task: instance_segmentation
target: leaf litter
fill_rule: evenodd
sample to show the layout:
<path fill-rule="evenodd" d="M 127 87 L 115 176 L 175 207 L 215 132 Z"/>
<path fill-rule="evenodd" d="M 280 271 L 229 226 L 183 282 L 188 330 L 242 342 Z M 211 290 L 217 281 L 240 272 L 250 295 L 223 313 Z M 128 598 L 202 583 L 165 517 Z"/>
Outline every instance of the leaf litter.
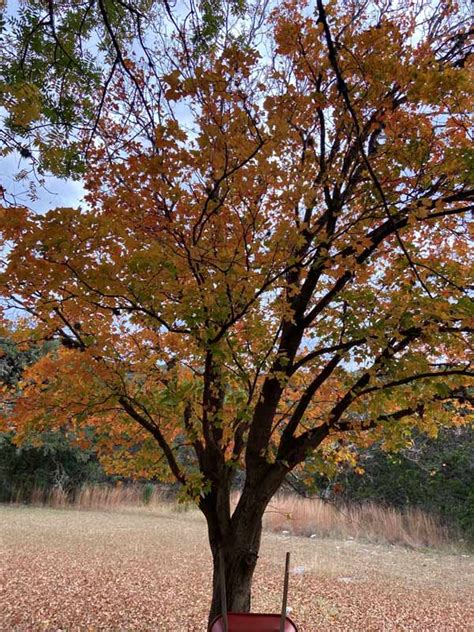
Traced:
<path fill-rule="evenodd" d="M 197 512 L 178 513 L 170 510 L 107 512 L 0 506 L 0 551 L 2 563 L 0 578 L 0 631 L 116 631 L 205 632 L 210 595 L 211 561 L 207 543 L 206 526 Z M 289 603 L 292 617 L 302 632 L 361 631 L 474 632 L 474 563 L 471 555 L 457 555 L 449 552 L 412 550 L 391 546 L 325 539 L 296 537 L 265 533 L 254 583 L 253 611 L 279 612 L 285 551 L 290 549 L 292 557 Z"/>

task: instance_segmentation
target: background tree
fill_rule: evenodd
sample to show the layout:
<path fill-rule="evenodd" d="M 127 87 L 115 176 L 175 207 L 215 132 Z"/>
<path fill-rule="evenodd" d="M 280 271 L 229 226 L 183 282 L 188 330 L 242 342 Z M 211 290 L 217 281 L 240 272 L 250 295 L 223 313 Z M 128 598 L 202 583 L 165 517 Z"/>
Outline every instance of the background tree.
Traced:
<path fill-rule="evenodd" d="M 181 28 L 153 66 L 160 82 L 143 70 L 140 81 L 155 107 L 156 118 L 144 128 L 142 107 L 134 108 L 134 81 L 121 74 L 108 88 L 86 178 L 88 192 L 85 209 L 57 208 L 38 218 L 24 208 L 5 208 L 0 224 L 7 244 L 0 281 L 7 306 L 27 311 L 36 337 L 61 337 L 65 344 L 26 371 L 24 394 L 15 407 L 13 422 L 20 433 L 68 424 L 77 431 L 94 423 L 100 431 L 103 461 L 110 470 L 175 478 L 206 516 L 214 565 L 212 615 L 220 611 L 218 554 L 223 554 L 229 609 L 244 611 L 250 608 L 250 589 L 260 544 L 263 511 L 287 474 L 311 457 L 318 464 L 349 458 L 348 444 L 382 441 L 386 448 L 402 446 L 414 429 L 435 433 L 438 424 L 464 424 L 470 411 L 464 404 L 456 413 L 456 395 L 472 377 L 467 213 L 472 209 L 472 149 L 468 116 L 472 103 L 469 56 L 462 11 L 450 4 L 323 3 L 285 2 L 270 13 L 260 40 L 243 42 L 235 26 L 206 55 L 194 50 L 192 39 Z M 237 469 L 245 470 L 245 484 L 234 512 L 230 508 L 230 489 Z"/>
<path fill-rule="evenodd" d="M 16 387 L 22 376 L 24 368 L 29 364 L 34 363 L 41 355 L 47 353 L 55 343 L 37 346 L 27 345 L 25 349 L 15 344 L 14 340 L 9 337 L 0 336 L 0 383 L 12 387 Z"/>
<path fill-rule="evenodd" d="M 353 462 L 347 460 L 341 463 L 326 463 L 326 468 L 322 468 L 320 463 L 307 459 L 305 466 L 287 477 L 287 488 L 304 497 L 310 498 L 318 497 L 337 505 L 363 505 L 369 503 L 384 507 L 393 507 L 403 511 L 417 508 L 433 516 L 449 529 L 454 537 L 459 536 L 472 544 L 474 537 L 473 507 L 474 435 L 472 425 L 468 424 L 456 427 L 440 427 L 436 436 L 430 436 L 425 433 L 414 431 L 409 443 L 396 451 L 385 451 L 378 442 L 365 447 L 353 446 Z"/>
<path fill-rule="evenodd" d="M 474 435 L 472 426 L 454 428 L 442 428 L 436 438 L 431 438 L 424 435 L 415 436 L 412 445 L 395 454 L 384 453 L 376 445 L 363 451 L 359 458 L 359 464 L 365 470 L 362 477 L 347 468 L 336 480 L 342 484 L 340 499 L 348 501 L 362 501 L 370 500 L 377 503 L 401 508 L 418 507 L 441 517 L 444 523 L 461 531 L 464 537 L 472 542 L 474 538 L 474 490 L 472 484 L 474 469 Z"/>
<path fill-rule="evenodd" d="M 20 445 L 16 445 L 14 431 L 0 432 L 0 502 L 28 501 L 34 491 L 42 490 L 46 496 L 54 488 L 59 488 L 71 496 L 85 483 L 92 484 L 105 481 L 106 477 L 102 471 L 93 450 L 88 448 L 82 449 L 77 443 L 76 438 L 68 427 L 61 430 L 32 433 Z M 17 344 L 7 328 L 8 337 L 0 336 L 0 385 L 4 396 L 0 400 L 0 407 L 7 419 L 17 397 L 21 396 L 20 384 L 26 367 L 37 361 L 40 357 L 57 348 L 58 344 L 52 340 L 42 344 Z M 22 338 L 21 330 L 16 332 L 16 338 Z"/>
<path fill-rule="evenodd" d="M 186 29 L 193 45 L 203 51 L 211 47 L 220 30 L 229 19 L 243 13 L 244 0 L 231 0 L 223 4 L 218 0 L 198 0 L 187 5 L 159 0 L 86 0 L 72 3 L 68 0 L 27 0 L 23 2 L 7 0 L 0 9 L 0 34 L 2 42 L 2 54 L 0 58 L 0 105 L 5 109 L 0 134 L 0 155 L 17 154 L 21 168 L 16 177 L 25 178 L 32 176 L 32 193 L 36 190 L 42 176 L 49 173 L 76 179 L 82 177 L 87 161 L 89 148 L 94 139 L 109 86 L 120 75 L 124 75 L 132 85 L 133 97 L 131 111 L 140 108 L 142 130 L 153 128 L 154 106 L 140 79 L 143 68 L 159 83 L 159 78 L 154 72 L 157 51 L 165 44 L 170 28 Z M 139 68 L 129 64 L 132 58 L 139 59 Z"/>

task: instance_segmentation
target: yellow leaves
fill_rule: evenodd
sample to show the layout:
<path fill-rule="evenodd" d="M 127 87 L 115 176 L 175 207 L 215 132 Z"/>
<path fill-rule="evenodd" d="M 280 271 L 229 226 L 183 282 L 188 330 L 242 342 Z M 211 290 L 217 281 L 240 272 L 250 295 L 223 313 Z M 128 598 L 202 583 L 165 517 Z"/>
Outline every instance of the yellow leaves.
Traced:
<path fill-rule="evenodd" d="M 24 82 L 12 85 L 4 84 L 0 84 L 0 105 L 2 105 L 8 110 L 12 124 L 21 127 L 26 127 L 41 116 L 41 105 L 42 107 L 41 93 L 38 87 L 31 83 Z"/>
<path fill-rule="evenodd" d="M 472 97 L 472 89 L 469 72 L 467 68 L 453 68 L 448 65 L 441 66 L 432 59 L 432 63 L 421 67 L 412 73 L 413 83 L 408 93 L 411 99 L 434 105 L 443 105 L 449 103 L 453 95 L 456 94 L 458 99 L 464 100 L 470 96 Z"/>

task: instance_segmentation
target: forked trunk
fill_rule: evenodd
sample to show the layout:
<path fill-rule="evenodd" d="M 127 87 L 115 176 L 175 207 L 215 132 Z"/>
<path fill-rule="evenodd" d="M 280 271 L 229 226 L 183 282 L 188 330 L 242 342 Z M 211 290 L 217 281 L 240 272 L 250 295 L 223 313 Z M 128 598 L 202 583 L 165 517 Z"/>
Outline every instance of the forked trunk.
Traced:
<path fill-rule="evenodd" d="M 209 618 L 209 622 L 223 612 L 221 572 L 222 567 L 224 572 L 227 611 L 247 613 L 251 608 L 251 586 L 260 548 L 263 516 L 269 502 L 279 487 L 286 473 L 284 468 L 269 468 L 251 481 L 247 479 L 236 507 L 232 515 L 230 508 L 230 487 L 229 480 L 219 481 L 211 491 L 202 499 L 200 507 L 206 517 L 210 546 L 213 558 L 213 575 L 212 600 Z"/>
<path fill-rule="evenodd" d="M 209 622 L 222 613 L 223 609 L 221 584 L 221 569 L 224 568 L 226 601 L 227 610 L 235 612 L 249 612 L 251 607 L 251 591 L 252 581 L 258 557 L 262 528 L 262 516 L 265 508 L 261 502 L 259 506 L 255 505 L 251 514 L 242 515 L 237 521 L 233 521 L 232 526 L 225 535 L 221 536 L 220 530 L 209 527 L 210 542 L 213 558 L 213 591 Z"/>

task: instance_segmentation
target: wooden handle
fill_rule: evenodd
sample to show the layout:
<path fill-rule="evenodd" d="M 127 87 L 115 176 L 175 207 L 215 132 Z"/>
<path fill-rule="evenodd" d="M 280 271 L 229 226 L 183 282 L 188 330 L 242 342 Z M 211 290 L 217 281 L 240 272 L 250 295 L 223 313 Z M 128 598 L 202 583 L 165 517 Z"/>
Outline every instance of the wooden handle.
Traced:
<path fill-rule="evenodd" d="M 283 596 L 281 613 L 280 624 L 280 632 L 284 632 L 286 619 L 287 600 L 288 594 L 289 572 L 290 556 L 290 552 L 287 552 L 286 555 L 285 570 L 284 581 Z"/>
<path fill-rule="evenodd" d="M 228 632 L 228 627 L 227 604 L 226 591 L 225 572 L 224 555 L 222 549 L 219 549 L 219 572 L 220 580 L 221 602 L 221 612 L 223 620 L 224 626 L 224 632 Z"/>

